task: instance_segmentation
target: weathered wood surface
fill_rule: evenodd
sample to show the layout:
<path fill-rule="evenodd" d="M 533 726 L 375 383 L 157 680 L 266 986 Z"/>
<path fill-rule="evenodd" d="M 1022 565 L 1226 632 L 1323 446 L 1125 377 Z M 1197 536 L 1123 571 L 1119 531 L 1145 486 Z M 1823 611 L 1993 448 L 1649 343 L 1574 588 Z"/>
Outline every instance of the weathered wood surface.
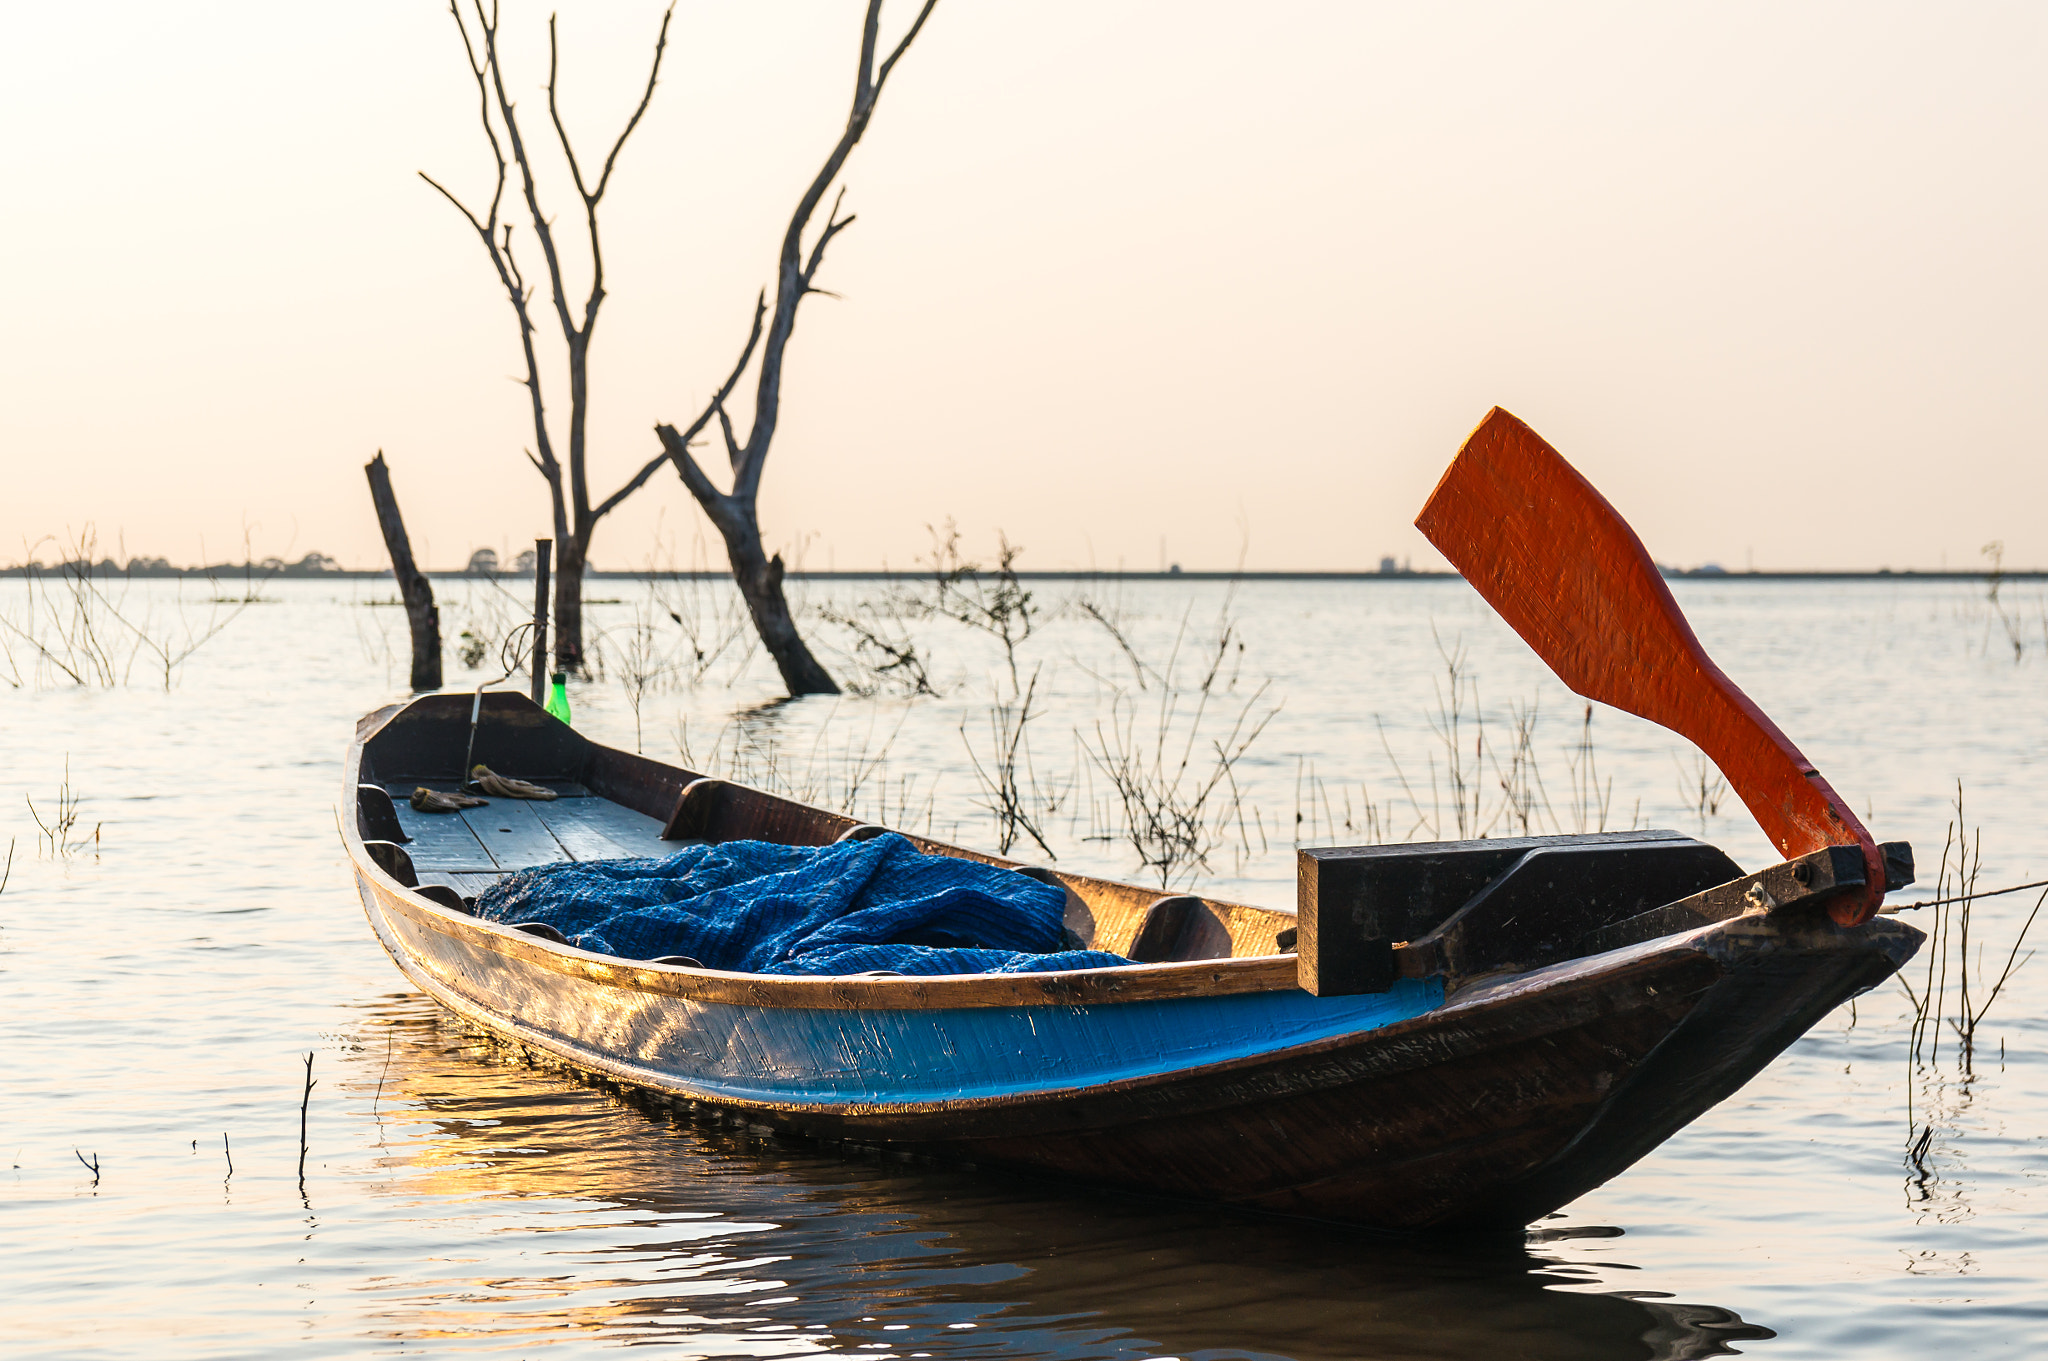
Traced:
<path fill-rule="evenodd" d="M 486 807 L 466 809 L 456 815 L 464 821 L 499 869 L 512 869 L 568 861 L 574 858 L 553 836 L 529 802 L 508 798 L 493 798 Z"/>
<path fill-rule="evenodd" d="M 394 807 L 398 821 L 408 839 L 407 847 L 416 865 L 427 869 L 447 871 L 494 871 L 500 867 L 463 817 L 453 813 L 431 814 L 414 810 L 394 788 Z"/>
<path fill-rule="evenodd" d="M 1487 601 L 1574 692 L 1649 719 L 1689 739 L 1712 759 L 1787 861 L 1829 845 L 1859 845 L 1867 864 L 1865 885 L 1841 895 L 1831 909 L 1845 926 L 1868 920 L 1883 899 L 1883 856 L 1860 821 L 1786 736 L 1707 656 L 1642 543 L 1614 508 L 1543 439 L 1516 417 L 1495 407 L 1468 438 L 1415 523 Z"/>
<path fill-rule="evenodd" d="M 466 761 L 549 786 L 567 782 L 582 782 L 592 744 L 519 693 L 489 690 L 482 695 L 473 751 L 469 745 L 472 696 L 466 693 L 423 696 L 381 718 L 361 740 L 375 743 L 383 759 L 375 764 L 375 781 L 392 790 L 464 779 Z"/>
<path fill-rule="evenodd" d="M 620 806 L 649 817 L 659 825 L 669 818 L 679 791 L 699 776 L 693 772 L 669 766 L 639 755 L 592 744 L 587 749 L 583 777 L 591 792 Z"/>
<path fill-rule="evenodd" d="M 662 823 L 602 798 L 563 798 L 553 802 L 528 805 L 566 853 L 577 861 L 668 855 L 677 849 L 676 843 L 661 840 Z"/>
<path fill-rule="evenodd" d="M 1226 926 L 1200 896 L 1183 894 L 1160 897 L 1147 908 L 1139 928 L 1125 952 L 1129 958 L 1146 963 L 1231 957 L 1234 947 Z"/>
<path fill-rule="evenodd" d="M 858 825 L 855 820 L 727 782 L 708 783 L 696 797 L 707 800 L 678 819 L 679 796 L 703 776 L 591 743 L 520 696 L 488 691 L 483 698 L 474 758 L 502 772 L 541 783 L 565 796 L 548 807 L 561 808 L 576 794 L 590 793 L 678 832 L 695 830 L 689 840 L 748 837 L 814 845 L 828 844 Z M 436 694 L 364 719 L 357 741 L 375 745 L 374 774 L 400 803 L 408 828 L 414 826 L 403 800 L 414 785 L 455 789 L 468 737 L 469 697 Z M 1049 869 L 1044 872 L 1070 892 L 1069 924 L 1090 947 L 1126 954 L 1160 890 Z M 1184 949 L 1201 949 L 1206 957 L 1278 955 L 1278 933 L 1294 925 L 1292 912 L 1204 897 L 1205 920 L 1221 930 L 1199 930 Z M 1015 867 L 1019 862 L 908 833 L 900 833 L 923 851 Z M 673 843 L 637 853 L 666 854 Z"/>
<path fill-rule="evenodd" d="M 443 675 L 438 613 L 429 581 L 416 565 L 381 450 L 365 468 L 377 516 L 392 564 L 395 583 L 407 612 L 412 649 L 411 687 L 416 693 L 440 688 Z"/>
<path fill-rule="evenodd" d="M 549 786 L 563 796 L 551 802 L 493 798 L 484 806 L 456 813 L 422 814 L 400 799 L 387 795 L 393 814 L 392 828 L 403 834 L 410 855 L 423 874 L 432 871 L 464 872 L 510 870 L 567 860 L 597 860 L 666 855 L 677 849 L 678 843 L 661 840 L 661 822 L 602 798 L 580 794 L 583 787 L 573 782 L 556 782 Z M 369 802 L 387 791 L 378 785 L 365 785 L 362 797 Z M 429 782 L 450 788 L 453 782 Z"/>

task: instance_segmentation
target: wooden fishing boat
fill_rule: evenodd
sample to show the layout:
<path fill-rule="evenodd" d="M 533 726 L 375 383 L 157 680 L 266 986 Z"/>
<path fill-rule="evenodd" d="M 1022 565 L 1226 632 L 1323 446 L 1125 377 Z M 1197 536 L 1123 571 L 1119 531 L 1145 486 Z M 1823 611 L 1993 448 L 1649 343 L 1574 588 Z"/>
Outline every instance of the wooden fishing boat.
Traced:
<path fill-rule="evenodd" d="M 407 978 L 452 1011 L 496 1035 L 651 1095 L 789 1134 L 900 1155 L 1019 1169 L 1258 1211 L 1400 1229 L 1520 1227 L 1611 1178 L 1740 1086 L 1840 1002 L 1884 980 L 1918 948 L 1920 932 L 1874 912 L 1884 890 L 1911 881 L 1910 851 L 1840 831 L 1809 845 L 1780 829 L 1821 781 L 1772 727 L 1800 773 L 1798 790 L 1755 790 L 1756 751 L 1700 737 L 1787 852 L 1786 862 L 1746 875 L 1717 849 L 1672 832 L 1648 832 L 1305 850 L 1296 910 L 1248 905 L 1035 868 L 912 836 L 921 850 L 1013 867 L 1066 888 L 1068 925 L 1086 944 L 1137 960 L 1133 965 L 1037 975 L 776 977 L 603 955 L 471 914 L 475 896 L 501 875 L 534 864 L 668 853 L 684 842 L 747 839 L 820 846 L 883 829 L 591 742 L 517 693 L 431 695 L 366 716 L 347 754 L 343 837 L 371 926 Z M 458 814 L 417 813 L 405 799 L 418 786 L 453 790 L 472 760 L 557 793 L 552 803 L 501 799 Z"/>

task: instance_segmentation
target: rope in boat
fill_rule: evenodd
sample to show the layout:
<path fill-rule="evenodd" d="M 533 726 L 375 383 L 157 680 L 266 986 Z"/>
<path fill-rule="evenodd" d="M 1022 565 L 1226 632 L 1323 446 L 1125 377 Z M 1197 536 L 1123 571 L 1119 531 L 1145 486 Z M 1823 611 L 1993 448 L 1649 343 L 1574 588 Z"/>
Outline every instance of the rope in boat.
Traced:
<path fill-rule="evenodd" d="M 525 659 L 524 655 L 513 655 L 522 632 L 537 630 L 537 624 L 531 620 L 515 626 L 501 643 L 500 660 L 506 663 L 505 673 L 494 680 L 480 681 L 475 690 L 469 727 L 469 735 L 462 767 L 458 774 L 458 791 L 469 787 L 476 738 L 480 717 L 481 698 L 487 686 L 501 683 L 517 670 Z"/>
<path fill-rule="evenodd" d="M 1893 912 L 1960 903 L 2037 888 L 2048 887 L 2048 878 L 1998 889 L 1975 892 L 1944 898 L 1891 905 L 1886 911 Z"/>

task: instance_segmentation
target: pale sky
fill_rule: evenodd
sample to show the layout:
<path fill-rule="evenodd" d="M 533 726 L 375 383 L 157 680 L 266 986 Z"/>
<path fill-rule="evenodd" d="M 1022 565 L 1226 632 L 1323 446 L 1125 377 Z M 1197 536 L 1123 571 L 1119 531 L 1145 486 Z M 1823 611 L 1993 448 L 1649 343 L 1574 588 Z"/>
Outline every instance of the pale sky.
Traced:
<path fill-rule="evenodd" d="M 978 548 L 1005 530 L 1035 567 L 1231 567 L 1325 569 L 1371 568 L 1383 553 L 1440 563 L 1409 523 L 1467 430 L 1496 402 L 1526 418 L 1610 496 L 1661 561 L 1775 568 L 1969 567 L 1999 538 L 2011 565 L 2048 564 L 2048 459 L 2037 414 L 2048 345 L 2048 6 L 1976 4 L 1424 4 L 942 0 L 844 176 L 858 224 L 838 239 L 800 322 L 761 514 L 769 543 L 815 567 L 907 566 L 948 515 Z M 103 546 L 186 561 L 321 550 L 363 567 L 384 561 L 360 466 L 384 449 L 419 550 L 437 568 L 547 532 L 546 488 L 519 453 L 530 442 L 512 318 L 476 238 L 415 171 L 478 194 L 490 169 L 452 20 L 432 3 L 113 3 L 11 7 L 0 92 L 9 301 L 0 354 L 0 561 L 19 561 L 25 543 L 95 525 Z M 605 203 L 610 294 L 594 350 L 593 483 L 600 496 L 656 452 L 652 424 L 687 421 L 732 361 L 791 207 L 843 124 L 858 36 L 859 0 L 682 1 L 665 79 Z M 636 97 L 661 6 L 644 0 L 563 0 L 564 98 L 585 157 L 596 157 Z M 671 471 L 598 530 L 596 563 L 632 567 L 711 534 Z M 545 8 L 507 0 L 508 57 L 530 140 L 545 149 Z M 575 214 L 558 178 L 549 196 L 565 228 Z"/>

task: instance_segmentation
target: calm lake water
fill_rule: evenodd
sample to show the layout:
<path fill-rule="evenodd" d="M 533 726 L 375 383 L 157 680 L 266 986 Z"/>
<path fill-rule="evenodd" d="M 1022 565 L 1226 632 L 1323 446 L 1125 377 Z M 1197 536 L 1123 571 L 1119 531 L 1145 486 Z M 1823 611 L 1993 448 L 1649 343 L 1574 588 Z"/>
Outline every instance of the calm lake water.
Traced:
<path fill-rule="evenodd" d="M 1034 1357 L 1928 1357 L 2048 1352 L 2048 958 L 2025 966 L 1984 1018 L 1967 1071 L 1952 1040 L 1910 1061 L 1911 1008 L 1894 982 L 1829 1018 L 1749 1086 L 1636 1167 L 1520 1240 L 1416 1245 L 1008 1179 L 860 1162 L 656 1117 L 467 1033 L 406 987 L 365 926 L 336 835 L 339 765 L 356 716 L 403 694 L 404 622 L 381 583 L 278 582 L 172 672 L 99 616 L 115 684 L 74 684 L 12 633 L 0 691 L 0 843 L 16 843 L 0 907 L 0 1279 L 0 1354 L 76 1358 L 572 1353 L 638 1345 L 681 1356 Z M 1156 755 L 1186 796 L 1216 773 L 1216 747 L 1265 723 L 1204 807 L 1207 889 L 1291 905 L 1293 845 L 1458 833 L 1452 782 L 1462 772 L 1487 830 L 1656 825 L 1708 836 L 1749 866 L 1774 858 L 1734 798 L 1704 798 L 1689 749 L 1646 723 L 1582 710 L 1457 581 L 1032 585 L 1043 613 L 1019 652 L 1018 686 L 1034 684 L 1023 775 L 1039 831 L 1064 866 L 1142 878 L 1109 769 Z M 1708 647 L 1886 838 L 1913 841 L 1929 896 L 1959 780 L 1987 886 L 2048 877 L 2048 617 L 2038 587 L 1901 582 L 1680 582 L 1676 591 Z M 992 847 L 1003 829 L 978 804 L 993 754 L 991 703 L 1010 694 L 1008 663 L 988 634 L 899 611 L 883 634 L 915 644 L 937 697 L 907 698 L 855 664 L 850 636 L 818 623 L 840 675 L 868 675 L 878 694 L 775 705 L 768 669 L 729 634 L 722 590 L 597 582 L 606 676 L 572 689 L 578 726 L 598 740 L 740 773 L 940 836 Z M 176 639 L 226 616 L 202 584 L 152 583 L 115 600 L 152 637 Z M 493 643 L 518 613 L 511 594 L 442 582 L 452 685 L 490 678 L 452 658 L 464 629 Z M 1995 976 L 2034 895 L 1979 904 L 1972 939 Z M 31 622 L 14 580 L 0 583 L 0 613 L 62 651 L 63 612 Z M 38 835 L 68 783 L 78 815 L 63 852 Z M 811 588 L 810 607 L 873 604 L 880 587 Z M 303 1181 L 298 1166 L 304 1054 L 314 1055 Z M 1227 667 L 1199 693 L 1220 639 Z"/>

